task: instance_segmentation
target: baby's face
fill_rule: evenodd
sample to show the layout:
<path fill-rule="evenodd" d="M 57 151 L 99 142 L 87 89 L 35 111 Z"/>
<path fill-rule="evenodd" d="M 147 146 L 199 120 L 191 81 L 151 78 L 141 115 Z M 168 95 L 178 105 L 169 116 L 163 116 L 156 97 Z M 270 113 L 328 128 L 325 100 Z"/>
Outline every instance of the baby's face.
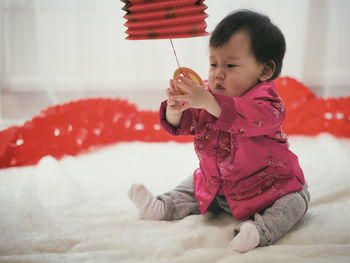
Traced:
<path fill-rule="evenodd" d="M 234 34 L 228 43 L 221 47 L 217 48 L 210 47 L 210 66 L 208 82 L 209 82 L 209 88 L 215 93 L 236 97 L 240 96 L 257 84 L 263 69 L 263 65 L 257 62 L 251 50 L 249 35 L 245 31 L 241 31 Z"/>

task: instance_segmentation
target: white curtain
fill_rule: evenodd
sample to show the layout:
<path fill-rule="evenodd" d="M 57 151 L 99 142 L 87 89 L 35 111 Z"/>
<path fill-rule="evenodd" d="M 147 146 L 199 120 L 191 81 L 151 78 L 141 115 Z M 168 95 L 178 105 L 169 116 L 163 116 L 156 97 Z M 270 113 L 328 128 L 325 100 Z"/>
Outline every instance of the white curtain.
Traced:
<path fill-rule="evenodd" d="M 0 0 L 0 70 L 1 76 L 0 91 L 13 92 L 45 92 L 53 99 L 57 92 L 66 91 L 83 92 L 87 90 L 159 90 L 163 91 L 177 66 L 169 40 L 157 40 L 131 41 L 125 40 L 125 35 L 123 3 L 118 0 Z M 209 16 L 206 20 L 209 32 L 213 30 L 218 21 L 231 11 L 240 8 L 252 8 L 267 14 L 284 32 L 287 42 L 287 50 L 282 74 L 294 77 L 315 89 L 316 93 L 323 96 L 342 95 L 349 95 L 348 84 L 350 80 L 350 35 L 349 26 L 350 1 L 346 0 L 226 0 L 205 0 Z M 193 68 L 205 79 L 208 75 L 208 37 L 187 39 L 175 39 L 174 43 L 181 65 Z"/>
<path fill-rule="evenodd" d="M 350 20 L 350 0 L 309 0 L 308 17 L 306 28 L 306 40 L 304 45 L 305 53 L 302 71 L 301 80 L 314 89 L 318 95 L 326 97 L 339 96 L 350 96 L 350 32 L 349 28 Z"/>
<path fill-rule="evenodd" d="M 56 90 L 69 89 L 92 89 L 96 88 L 105 89 L 126 89 L 130 88 L 139 89 L 145 89 L 164 88 L 168 83 L 169 76 L 176 68 L 176 63 L 169 40 L 127 41 L 126 38 L 123 15 L 126 13 L 120 9 L 125 5 L 121 1 L 115 0 L 5 0 L 4 10 L 5 14 L 5 75 L 4 86 L 9 89 L 16 90 L 29 90 L 52 89 Z M 194 66 L 204 60 L 206 65 L 207 45 L 207 39 L 203 38 L 173 40 L 182 65 Z"/>

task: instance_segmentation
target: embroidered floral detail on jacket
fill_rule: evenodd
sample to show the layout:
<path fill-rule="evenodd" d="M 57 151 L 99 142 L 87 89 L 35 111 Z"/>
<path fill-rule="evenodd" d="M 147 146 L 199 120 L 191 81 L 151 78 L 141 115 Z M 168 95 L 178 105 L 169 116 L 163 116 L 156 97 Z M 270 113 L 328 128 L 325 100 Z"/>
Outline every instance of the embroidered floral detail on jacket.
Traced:
<path fill-rule="evenodd" d="M 231 159 L 230 156 L 225 157 L 227 158 L 222 159 L 219 161 L 218 162 L 219 169 L 221 176 L 226 176 L 230 174 L 234 169 L 235 168 L 234 164 Z"/>
<path fill-rule="evenodd" d="M 260 128 L 264 125 L 263 124 L 262 120 L 258 120 L 260 121 L 254 121 L 254 124 L 259 128 Z"/>
<path fill-rule="evenodd" d="M 272 102 L 272 104 L 278 111 L 283 112 L 285 111 L 285 106 L 283 101 L 281 100 L 278 102 Z"/>
<path fill-rule="evenodd" d="M 280 117 L 280 113 L 281 114 L 279 110 L 275 109 L 274 110 L 274 114 L 276 118 Z"/>
<path fill-rule="evenodd" d="M 194 119 L 194 121 L 193 119 L 190 127 L 190 131 L 193 135 L 195 133 L 198 122 Z"/>
<path fill-rule="evenodd" d="M 276 194 L 276 193 L 281 197 L 287 194 L 286 190 L 285 192 L 284 189 L 279 186 L 281 185 L 277 183 L 273 185 L 272 185 L 269 190 L 269 193 L 272 194 Z"/>

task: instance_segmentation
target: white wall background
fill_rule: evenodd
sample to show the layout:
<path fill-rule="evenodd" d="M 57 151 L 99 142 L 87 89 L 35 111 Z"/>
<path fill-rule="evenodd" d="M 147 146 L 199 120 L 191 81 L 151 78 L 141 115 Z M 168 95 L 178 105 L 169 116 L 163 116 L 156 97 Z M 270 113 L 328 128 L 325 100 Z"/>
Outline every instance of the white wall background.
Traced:
<path fill-rule="evenodd" d="M 125 35 L 123 3 L 118 0 L 0 0 L 0 87 L 2 91 L 11 92 L 31 91 L 40 92 L 79 91 L 91 89 L 134 89 L 155 89 L 164 90 L 177 66 L 169 40 L 151 40 L 135 41 L 125 40 Z M 350 51 L 350 31 L 348 27 L 350 23 L 350 0 L 206 0 L 208 32 L 212 31 L 217 23 L 229 12 L 239 8 L 250 8 L 267 14 L 283 31 L 287 42 L 287 50 L 282 75 L 294 77 L 308 85 L 320 96 L 329 96 L 350 95 Z M 193 68 L 206 80 L 208 69 L 208 37 L 175 39 L 174 43 L 181 65 Z"/>

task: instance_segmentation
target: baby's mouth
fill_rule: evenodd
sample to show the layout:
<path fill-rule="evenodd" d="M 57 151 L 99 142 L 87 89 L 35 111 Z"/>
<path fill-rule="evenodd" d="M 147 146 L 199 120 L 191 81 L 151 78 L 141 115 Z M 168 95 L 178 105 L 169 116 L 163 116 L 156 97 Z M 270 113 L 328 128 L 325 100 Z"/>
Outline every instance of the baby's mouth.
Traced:
<path fill-rule="evenodd" d="M 216 84 L 216 89 L 219 90 L 224 90 L 225 88 L 220 84 Z"/>

